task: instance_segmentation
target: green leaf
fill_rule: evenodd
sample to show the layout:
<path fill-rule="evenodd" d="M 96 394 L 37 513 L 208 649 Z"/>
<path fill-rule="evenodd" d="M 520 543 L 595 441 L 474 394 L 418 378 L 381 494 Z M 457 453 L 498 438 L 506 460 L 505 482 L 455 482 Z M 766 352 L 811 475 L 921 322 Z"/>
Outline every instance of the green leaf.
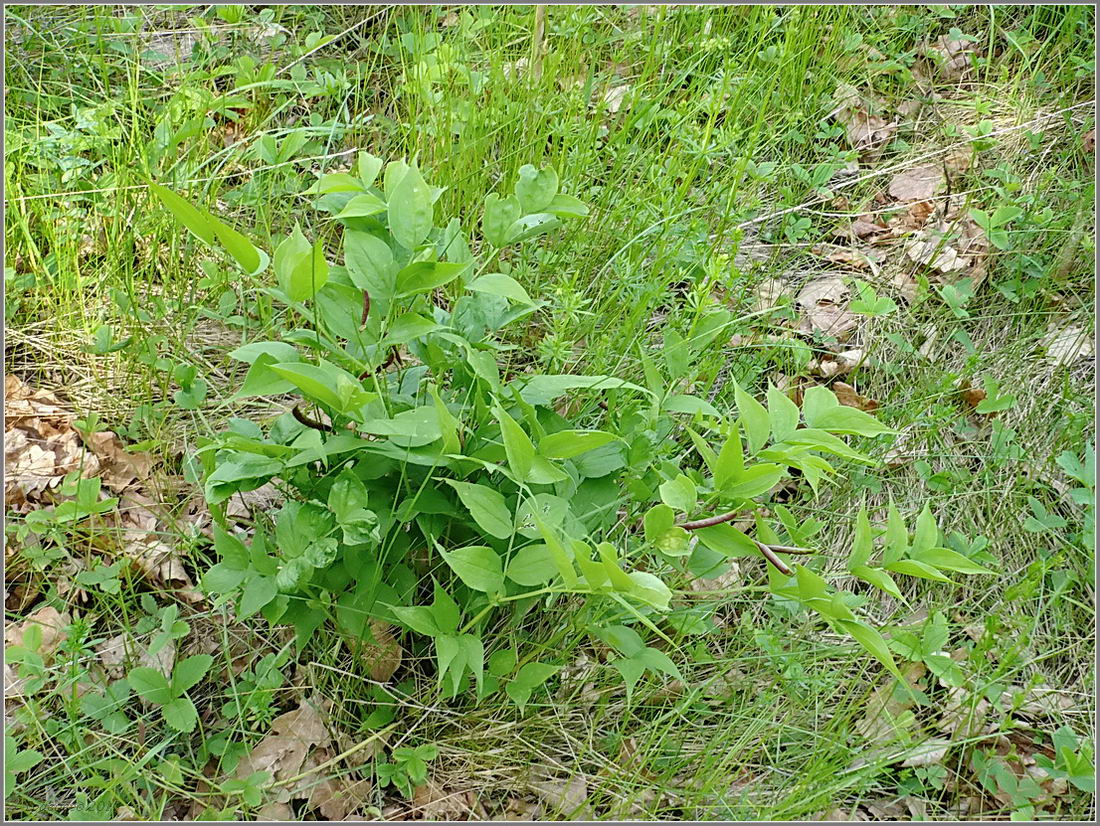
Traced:
<path fill-rule="evenodd" d="M 688 395 L 673 395 L 665 399 L 662 403 L 662 411 L 684 413 L 693 415 L 700 414 L 715 418 L 721 418 L 719 411 L 707 401 L 699 397 Z"/>
<path fill-rule="evenodd" d="M 711 550 L 728 557 L 756 556 L 759 552 L 756 545 L 751 538 L 727 522 L 693 531 L 694 535 L 698 536 L 701 543 Z"/>
<path fill-rule="evenodd" d="M 830 432 L 866 436 L 874 436 L 896 432 L 879 421 L 868 413 L 849 406 L 839 405 L 819 412 L 816 417 L 813 426 Z"/>
<path fill-rule="evenodd" d="M 320 241 L 314 247 L 303 234 L 299 226 L 295 225 L 294 231 L 276 248 L 273 261 L 275 272 L 281 287 L 293 301 L 304 301 L 311 297 L 324 286 L 328 278 L 328 265 L 323 256 L 323 249 Z"/>
<path fill-rule="evenodd" d="M 486 546 L 468 546 L 449 552 L 439 549 L 441 555 L 448 565 L 469 588 L 487 593 L 495 593 L 503 589 L 504 577 L 501 559 L 495 551 Z"/>
<path fill-rule="evenodd" d="M 889 571 L 941 582 L 952 582 L 935 568 L 926 563 L 911 559 L 901 559 L 889 563 L 883 566 Z"/>
<path fill-rule="evenodd" d="M 674 510 L 686 513 L 693 511 L 697 503 L 697 491 L 694 482 L 684 474 L 679 474 L 676 478 L 662 483 L 659 487 L 660 496 L 664 503 Z"/>
<path fill-rule="evenodd" d="M 639 658 L 633 657 L 629 658 L 620 658 L 613 661 L 612 666 L 618 670 L 623 677 L 626 687 L 627 703 L 631 698 L 633 690 L 644 673 L 646 666 Z"/>
<path fill-rule="evenodd" d="M 294 388 L 293 384 L 270 369 L 272 364 L 279 363 L 280 359 L 267 353 L 262 353 L 252 363 L 241 386 L 232 398 L 236 400 L 258 396 L 275 395 L 288 392 Z"/>
<path fill-rule="evenodd" d="M 198 716 L 193 702 L 188 697 L 177 697 L 164 704 L 162 708 L 162 713 L 166 723 L 172 728 L 183 733 L 188 733 L 194 730 L 198 721 Z"/>
<path fill-rule="evenodd" d="M 852 549 L 848 564 L 850 571 L 854 571 L 854 567 L 864 566 L 869 559 L 873 550 L 873 538 L 867 512 L 865 507 L 861 507 L 856 517 L 852 543 Z"/>
<path fill-rule="evenodd" d="M 482 226 L 484 236 L 493 246 L 499 248 L 505 246 L 508 242 L 509 230 L 522 214 L 522 209 L 519 199 L 514 195 L 504 199 L 491 192 L 485 199 Z"/>
<path fill-rule="evenodd" d="M 349 278 L 356 287 L 367 292 L 373 305 L 377 304 L 379 315 L 384 315 L 390 301 L 394 298 L 397 288 L 397 268 L 392 251 L 385 241 L 369 233 L 353 230 L 349 230 L 344 233 L 345 262 Z"/>
<path fill-rule="evenodd" d="M 411 311 L 399 316 L 391 323 L 386 333 L 383 343 L 385 347 L 402 345 L 428 334 L 440 327 L 435 321 L 419 313 Z"/>
<path fill-rule="evenodd" d="M 912 552 L 912 560 L 940 569 L 967 574 L 993 574 L 993 571 L 978 564 L 966 557 L 952 550 L 940 547 L 934 547 L 918 552 L 915 548 Z"/>
<path fill-rule="evenodd" d="M 518 661 L 517 651 L 511 648 L 506 648 L 495 651 L 488 659 L 488 670 L 493 676 L 502 677 L 509 675 L 515 668 Z"/>
<path fill-rule="evenodd" d="M 484 667 L 484 648 L 481 639 L 472 634 L 463 634 L 458 637 L 458 642 L 466 668 L 473 674 L 478 692 L 480 692 L 483 683 Z M 421 745 L 420 750 L 425 748 Z"/>
<path fill-rule="evenodd" d="M 767 492 L 779 482 L 784 476 L 784 469 L 778 465 L 765 463 L 750 466 L 741 474 L 720 490 L 723 495 L 732 499 L 749 499 Z"/>
<path fill-rule="evenodd" d="M 703 459 L 707 467 L 713 475 L 717 467 L 718 463 L 718 455 L 700 435 L 691 428 L 687 426 L 687 430 L 698 452 Z"/>
<path fill-rule="evenodd" d="M 615 434 L 597 430 L 563 430 L 545 436 L 539 441 L 538 453 L 550 459 L 568 459 L 612 442 L 618 438 Z"/>
<path fill-rule="evenodd" d="M 627 389 L 652 395 L 645 388 L 611 376 L 599 375 L 586 376 L 569 374 L 559 375 L 536 375 L 527 379 L 520 393 L 522 399 L 531 405 L 549 405 L 556 399 L 570 390 L 583 388 L 604 390 L 615 389 Z"/>
<path fill-rule="evenodd" d="M 891 498 L 888 507 L 888 513 L 887 526 L 884 538 L 883 555 L 884 562 L 889 563 L 893 562 L 904 557 L 908 549 L 909 538 L 907 529 L 904 521 Z"/>
<path fill-rule="evenodd" d="M 204 678 L 213 663 L 213 658 L 206 654 L 198 654 L 184 659 L 178 662 L 173 669 L 171 683 L 171 691 L 174 696 L 180 696 Z"/>
<path fill-rule="evenodd" d="M 364 182 L 347 173 L 330 173 L 322 176 L 313 186 L 306 190 L 306 194 L 327 194 L 337 192 L 356 192 L 364 190 Z"/>
<path fill-rule="evenodd" d="M 243 590 L 237 612 L 238 619 L 244 619 L 252 615 L 272 601 L 279 594 L 275 576 L 255 575 L 248 579 Z"/>
<path fill-rule="evenodd" d="M 736 383 L 734 383 L 735 402 L 743 425 L 748 443 L 750 454 L 755 454 L 766 444 L 771 433 L 771 419 L 767 409 L 758 401 L 751 396 Z"/>
<path fill-rule="evenodd" d="M 534 690 L 539 687 L 560 670 L 560 666 L 534 662 L 524 664 L 514 678 L 506 685 L 505 690 L 508 695 L 522 711 Z"/>
<path fill-rule="evenodd" d="M 39 752 L 31 749 L 19 750 L 18 741 L 12 736 L 6 733 L 4 754 L 5 800 L 15 790 L 17 781 L 16 775 L 26 772 L 38 765 L 45 757 Z"/>
<path fill-rule="evenodd" d="M 262 271 L 267 265 L 266 255 L 262 254 L 244 235 L 231 227 L 216 219 L 211 218 L 211 223 L 216 236 L 226 250 L 249 275 L 255 275 Z"/>
<path fill-rule="evenodd" d="M 675 515 L 674 510 L 669 504 L 658 504 L 649 509 L 643 519 L 644 532 L 646 540 L 651 543 L 657 543 L 673 526 L 675 522 Z"/>
<path fill-rule="evenodd" d="M 441 632 L 431 608 L 424 606 L 394 606 L 390 605 L 389 609 L 397 619 L 415 632 L 428 636 L 438 636 Z"/>
<path fill-rule="evenodd" d="M 586 217 L 589 213 L 589 208 L 580 200 L 574 196 L 562 193 L 558 193 L 545 208 L 546 211 L 559 217 L 564 217 L 577 218 Z"/>
<path fill-rule="evenodd" d="M 364 390 L 360 381 L 347 371 L 323 360 L 317 365 L 303 362 L 291 362 L 270 365 L 270 369 L 292 383 L 311 399 L 327 405 L 340 413 L 349 414 L 358 410 L 371 399 L 371 394 Z"/>
<path fill-rule="evenodd" d="M 635 571 L 627 573 L 633 583 L 632 596 L 659 610 L 664 611 L 668 609 L 672 594 L 667 585 L 658 577 L 647 572 Z"/>
<path fill-rule="evenodd" d="M 174 696 L 168 679 L 160 672 L 152 668 L 142 666 L 131 669 L 127 675 L 127 681 L 134 692 L 147 701 L 154 704 L 162 705 L 170 701 Z"/>
<path fill-rule="evenodd" d="M 551 204 L 558 190 L 559 184 L 558 174 L 551 166 L 538 170 L 532 164 L 525 164 L 518 170 L 519 176 L 514 189 L 516 197 L 524 214 L 541 212 Z"/>
<path fill-rule="evenodd" d="M 501 296 L 520 303 L 530 305 L 534 303 L 522 286 L 510 276 L 498 273 L 491 273 L 480 276 L 465 286 L 468 290 Z"/>
<path fill-rule="evenodd" d="M 398 272 L 397 277 L 397 289 L 396 296 L 400 298 L 423 293 L 427 293 L 450 282 L 469 267 L 464 263 L 435 262 L 421 261 L 409 265 Z"/>
<path fill-rule="evenodd" d="M 893 596 L 899 600 L 904 601 L 902 594 L 892 577 L 884 570 L 870 567 L 864 564 L 851 565 L 849 571 L 855 576 L 877 587 Z"/>
<path fill-rule="evenodd" d="M 648 669 L 661 672 L 676 679 L 683 679 L 682 674 L 678 668 L 668 655 L 657 649 L 650 647 L 646 647 L 635 656 L 644 663 Z"/>
<path fill-rule="evenodd" d="M 663 553 L 670 556 L 686 556 L 691 552 L 690 535 L 686 530 L 678 526 L 674 526 L 668 530 L 655 541 L 654 545 Z"/>
<path fill-rule="evenodd" d="M 547 544 L 539 543 L 524 547 L 515 553 L 507 565 L 506 577 L 521 586 L 530 587 L 535 587 L 547 584 L 557 575 L 558 570 Z"/>
<path fill-rule="evenodd" d="M 531 472 L 536 453 L 533 443 L 517 422 L 505 411 L 497 405 L 494 409 L 494 415 L 500 425 L 508 463 L 512 471 L 521 482 L 531 481 Z"/>
<path fill-rule="evenodd" d="M 389 229 L 395 240 L 407 250 L 414 250 L 428 235 L 433 225 L 433 204 L 431 191 L 415 164 L 412 164 L 394 187 L 388 198 Z"/>
<path fill-rule="evenodd" d="M 502 495 L 498 492 L 483 485 L 453 480 L 443 480 L 456 490 L 460 499 L 480 528 L 498 539 L 506 539 L 511 537 L 514 531 L 512 514 L 508 508 Z"/>
<path fill-rule="evenodd" d="M 149 183 L 150 189 L 165 205 L 177 220 L 181 224 L 201 240 L 210 246 L 214 246 L 216 238 L 212 217 L 207 213 L 195 207 L 187 201 L 172 191 L 156 183 Z"/>
<path fill-rule="evenodd" d="M 802 411 L 808 428 L 819 428 L 824 429 L 820 423 L 820 417 L 829 410 L 840 406 L 840 402 L 832 391 L 822 385 L 815 385 L 805 390 L 803 397 Z"/>
<path fill-rule="evenodd" d="M 797 405 L 781 391 L 773 385 L 769 385 L 767 392 L 768 412 L 771 432 L 776 442 L 782 441 L 798 427 L 800 415 Z"/>
<path fill-rule="evenodd" d="M 920 554 L 938 545 L 939 541 L 939 530 L 935 518 L 932 514 L 929 505 L 926 503 L 916 521 L 912 544 L 912 554 L 915 558 Z"/>
<path fill-rule="evenodd" d="M 452 633 L 457 630 L 461 615 L 459 607 L 452 597 L 435 581 L 433 592 L 433 602 L 431 608 L 432 614 L 439 628 L 445 633 Z"/>
<path fill-rule="evenodd" d="M 731 426 L 726 440 L 719 454 L 714 471 L 714 485 L 717 490 L 724 491 L 731 483 L 743 480 L 745 472 L 743 448 L 739 425 L 735 422 Z"/>
<path fill-rule="evenodd" d="M 374 156 L 367 152 L 363 151 L 358 153 L 357 171 L 361 182 L 364 187 L 369 187 L 373 185 L 383 167 L 383 159 Z"/>
<path fill-rule="evenodd" d="M 852 620 L 837 620 L 837 624 L 886 667 L 896 677 L 903 679 L 901 674 L 885 641 L 879 632 L 864 622 Z"/>
<path fill-rule="evenodd" d="M 387 204 L 377 196 L 369 192 L 353 197 L 334 218 L 339 219 L 358 217 L 368 217 L 378 214 L 387 210 Z"/>

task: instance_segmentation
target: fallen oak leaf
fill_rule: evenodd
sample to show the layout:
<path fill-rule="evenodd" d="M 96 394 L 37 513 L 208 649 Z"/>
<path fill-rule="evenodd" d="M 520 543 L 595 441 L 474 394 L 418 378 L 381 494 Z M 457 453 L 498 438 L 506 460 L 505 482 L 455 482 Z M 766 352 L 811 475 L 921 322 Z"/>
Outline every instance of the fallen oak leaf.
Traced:
<path fill-rule="evenodd" d="M 836 397 L 840 404 L 861 410 L 867 412 L 872 412 L 878 409 L 879 403 L 871 398 L 863 396 L 857 392 L 853 386 L 843 382 L 833 382 L 830 388 Z"/>
<path fill-rule="evenodd" d="M 48 660 L 57 649 L 68 637 L 66 629 L 71 623 L 72 619 L 68 612 L 61 612 L 49 605 L 44 605 L 20 624 L 10 623 L 5 625 L 4 641 L 6 647 L 23 647 L 26 634 L 33 627 L 39 630 L 39 638 L 36 651 L 44 660 Z"/>
<path fill-rule="evenodd" d="M 118 493 L 137 481 L 143 481 L 149 477 L 155 461 L 150 453 L 127 451 L 123 443 L 113 431 L 104 431 L 87 434 L 84 438 L 85 443 L 100 460 L 102 482 Z"/>
<path fill-rule="evenodd" d="M 1079 359 L 1092 358 L 1095 354 L 1095 345 L 1092 335 L 1079 325 L 1075 324 L 1070 324 L 1060 327 L 1054 326 L 1042 340 L 1039 345 L 1044 349 L 1047 362 L 1055 369 L 1065 366 L 1070 366 Z"/>
<path fill-rule="evenodd" d="M 795 300 L 796 307 L 800 310 L 802 318 L 798 328 L 804 332 L 822 332 L 833 336 L 842 341 L 846 339 L 858 324 L 858 317 L 848 310 L 849 291 L 842 279 L 836 276 L 827 276 L 814 279 L 804 285 Z"/>
<path fill-rule="evenodd" d="M 888 191 L 891 197 L 901 202 L 918 201 L 926 201 L 933 198 L 944 186 L 946 182 L 942 167 L 930 164 L 912 168 L 901 172 L 893 177 L 888 186 Z"/>

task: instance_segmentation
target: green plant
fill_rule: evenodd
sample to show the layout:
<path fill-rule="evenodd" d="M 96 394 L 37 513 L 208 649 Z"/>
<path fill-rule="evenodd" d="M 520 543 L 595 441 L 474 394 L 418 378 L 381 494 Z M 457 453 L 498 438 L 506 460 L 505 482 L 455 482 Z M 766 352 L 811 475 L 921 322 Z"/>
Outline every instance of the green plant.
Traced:
<path fill-rule="evenodd" d="M 156 669 L 143 666 L 132 668 L 127 677 L 128 685 L 146 702 L 160 707 L 163 718 L 170 727 L 185 733 L 194 730 L 199 718 L 193 702 L 185 693 L 204 678 L 213 661 L 211 655 L 199 654 L 184 659 L 175 664 L 170 679 Z"/>
<path fill-rule="evenodd" d="M 379 785 L 383 788 L 391 784 L 398 789 L 407 797 L 411 797 L 414 787 L 422 785 L 427 781 L 428 764 L 439 756 L 438 747 L 433 744 L 424 744 L 417 747 L 400 747 L 394 748 L 391 755 L 393 761 L 381 760 L 374 765 Z"/>
<path fill-rule="evenodd" d="M 1082 792 L 1089 793 L 1095 791 L 1095 770 L 1093 748 L 1088 742 L 1080 743 L 1072 730 L 1067 726 L 1062 726 L 1051 735 L 1056 756 L 1053 760 L 1042 754 L 1037 754 L 1035 758 L 1036 764 L 1054 778 L 1064 778 Z"/>
<path fill-rule="evenodd" d="M 18 741 L 9 734 L 5 734 L 5 749 L 4 762 L 5 780 L 4 785 L 6 798 L 18 788 L 17 775 L 23 774 L 38 765 L 44 758 L 44 754 L 32 749 L 20 749 Z"/>
<path fill-rule="evenodd" d="M 587 212 L 578 199 L 559 193 L 555 171 L 524 166 L 510 195 L 490 194 L 484 202 L 480 264 L 457 220 L 436 226 L 433 204 L 442 190 L 427 184 L 415 163 L 382 161 L 362 152 L 355 173 L 326 174 L 311 189 L 317 206 L 343 225 L 344 266 L 329 264 L 323 241 L 310 242 L 299 227 L 268 256 L 239 233 L 159 186 L 154 191 L 194 236 L 225 251 L 251 275 L 273 266 L 278 286 L 266 288 L 304 328 L 290 329 L 277 341 L 249 343 L 232 354 L 251 365 L 237 397 L 294 392 L 304 400 L 264 428 L 242 420 L 200 446 L 206 496 L 218 515 L 226 498 L 277 478 L 291 494 L 266 527 L 259 525 L 249 546 L 220 526 L 215 537 L 220 560 L 202 579 L 207 590 L 234 599 L 240 617 L 261 612 L 269 622 L 295 625 L 301 647 L 327 615 L 345 635 L 371 639 L 369 618 L 389 621 L 433 640 L 439 685 L 452 697 L 471 679 L 483 693 L 486 632 L 501 614 L 517 616 L 537 602 L 584 595 L 595 606 L 588 627 L 597 636 L 617 628 L 618 668 L 630 690 L 647 669 L 677 676 L 676 666 L 623 623 L 668 639 L 662 627 L 674 597 L 669 582 L 689 571 L 714 571 L 732 556 L 763 555 L 771 564 L 773 592 L 819 613 L 897 673 L 887 645 L 876 630 L 852 611 L 850 600 L 805 564 L 790 568 L 780 555 L 804 554 L 806 533 L 788 516 L 774 527 L 760 513 L 768 492 L 796 470 L 814 491 L 836 470 L 822 454 L 874 465 L 839 435 L 872 437 L 892 432 L 873 416 L 843 405 L 823 386 L 807 390 L 802 409 L 772 386 L 765 406 L 736 386 L 736 417 L 723 416 L 705 400 L 673 390 L 693 356 L 731 322 L 730 313 L 708 314 L 689 340 L 668 329 L 663 355 L 669 381 L 643 350 L 646 387 L 605 375 L 542 375 L 523 372 L 499 331 L 538 308 L 515 278 L 490 270 L 508 247 L 533 239 Z M 852 571 L 877 587 L 898 593 L 887 570 L 946 581 L 941 569 L 986 572 L 939 544 L 934 521 L 926 508 L 911 546 L 898 512 L 891 510 L 883 568 L 869 567 L 870 529 L 863 514 Z M 521 706 L 550 671 L 521 671 L 506 693 Z M 752 539 L 729 522 L 755 515 L 757 536 Z M 642 517 L 642 531 L 611 517 L 620 508 Z M 687 432 L 697 458 L 689 459 L 670 437 Z M 615 399 L 606 417 L 596 412 L 599 392 Z M 554 403 L 568 393 L 574 415 L 561 415 Z"/>

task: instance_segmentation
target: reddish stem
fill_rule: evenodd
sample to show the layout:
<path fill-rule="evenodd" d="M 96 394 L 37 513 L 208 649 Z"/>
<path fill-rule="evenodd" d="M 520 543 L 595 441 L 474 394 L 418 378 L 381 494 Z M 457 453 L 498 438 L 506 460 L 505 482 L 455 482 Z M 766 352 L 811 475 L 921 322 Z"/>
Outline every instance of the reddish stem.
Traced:
<path fill-rule="evenodd" d="M 741 511 L 731 511 L 729 512 L 703 519 L 682 523 L 676 526 L 689 531 L 713 526 L 734 520 L 741 514 Z"/>
<path fill-rule="evenodd" d="M 790 576 L 792 573 L 791 569 L 775 554 L 771 547 L 754 539 L 754 542 L 764 557 L 769 562 L 780 572 L 786 576 Z"/>

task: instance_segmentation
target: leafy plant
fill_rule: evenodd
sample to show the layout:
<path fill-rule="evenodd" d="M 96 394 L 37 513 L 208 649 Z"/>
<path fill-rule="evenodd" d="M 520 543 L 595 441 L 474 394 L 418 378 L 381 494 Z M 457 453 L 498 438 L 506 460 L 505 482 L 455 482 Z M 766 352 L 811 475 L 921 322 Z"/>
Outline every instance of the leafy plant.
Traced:
<path fill-rule="evenodd" d="M 897 673 L 885 640 L 851 608 L 854 597 L 835 590 L 808 565 L 787 565 L 810 534 L 788 514 L 775 523 L 763 516 L 771 490 L 797 473 L 816 492 L 836 470 L 825 455 L 872 466 L 876 463 L 840 437 L 874 437 L 893 432 L 871 415 L 841 404 L 824 386 L 808 389 L 801 409 L 777 388 L 768 388 L 765 405 L 735 386 L 736 415 L 724 415 L 704 400 L 676 389 L 693 358 L 733 319 L 725 310 L 703 316 L 689 339 L 667 330 L 662 367 L 641 349 L 645 386 L 607 375 L 527 373 L 501 331 L 542 307 L 503 267 L 502 254 L 588 213 L 581 201 L 560 192 L 555 170 L 525 165 L 508 195 L 489 193 L 483 204 L 478 258 L 456 218 L 437 225 L 434 205 L 442 190 L 427 183 L 415 162 L 389 162 L 361 153 L 354 172 L 323 175 L 311 189 L 316 206 L 342 227 L 343 265 L 329 262 L 326 243 L 310 241 L 299 226 L 268 255 L 237 231 L 159 186 L 153 188 L 181 223 L 206 244 L 222 249 L 249 275 L 273 267 L 276 283 L 265 292 L 286 306 L 294 326 L 275 340 L 247 343 L 231 355 L 250 366 L 237 398 L 294 392 L 302 401 L 266 426 L 235 419 L 227 432 L 199 444 L 205 492 L 219 523 L 214 540 L 220 559 L 202 578 L 206 590 L 234 601 L 239 618 L 260 612 L 269 622 L 293 625 L 301 647 L 327 616 L 343 634 L 371 641 L 371 619 L 393 623 L 432 641 L 439 687 L 452 698 L 472 681 L 481 697 L 501 687 L 520 708 L 553 672 L 554 664 L 527 662 L 508 680 L 517 660 L 495 653 L 485 674 L 485 639 L 495 622 L 567 596 L 586 598 L 588 628 L 622 655 L 613 662 L 630 691 L 647 671 L 679 676 L 676 665 L 641 634 L 668 638 L 676 583 L 688 576 L 719 571 L 732 557 L 763 556 L 771 565 L 771 586 L 778 598 L 818 613 Z M 948 581 L 941 571 L 986 572 L 965 557 L 940 546 L 934 520 L 926 508 L 911 544 L 900 516 L 892 510 L 881 567 L 870 567 L 870 525 L 857 537 L 856 576 L 897 595 L 888 571 Z M 287 500 L 246 544 L 226 528 L 222 508 L 228 498 L 275 480 L 288 491 Z M 729 523 L 747 516 L 756 520 L 755 538 Z"/>
<path fill-rule="evenodd" d="M 194 730 L 199 719 L 194 704 L 186 692 L 204 678 L 212 663 L 212 656 L 204 654 L 199 654 L 184 659 L 175 664 L 170 679 L 155 669 L 143 666 L 132 668 L 127 677 L 128 685 L 146 702 L 159 706 L 165 721 L 170 727 L 185 733 Z"/>
<path fill-rule="evenodd" d="M 417 747 L 397 747 L 392 750 L 392 761 L 381 760 L 375 764 L 375 769 L 379 784 L 383 788 L 389 785 L 396 787 L 407 797 L 411 797 L 414 787 L 422 785 L 427 781 L 428 764 L 439 755 L 438 747 L 433 744 L 424 744 Z"/>
<path fill-rule="evenodd" d="M 6 799 L 18 786 L 17 776 L 26 772 L 33 768 L 44 759 L 44 754 L 32 749 L 20 749 L 18 741 L 11 734 L 5 734 L 4 772 L 5 776 L 4 786 Z"/>

